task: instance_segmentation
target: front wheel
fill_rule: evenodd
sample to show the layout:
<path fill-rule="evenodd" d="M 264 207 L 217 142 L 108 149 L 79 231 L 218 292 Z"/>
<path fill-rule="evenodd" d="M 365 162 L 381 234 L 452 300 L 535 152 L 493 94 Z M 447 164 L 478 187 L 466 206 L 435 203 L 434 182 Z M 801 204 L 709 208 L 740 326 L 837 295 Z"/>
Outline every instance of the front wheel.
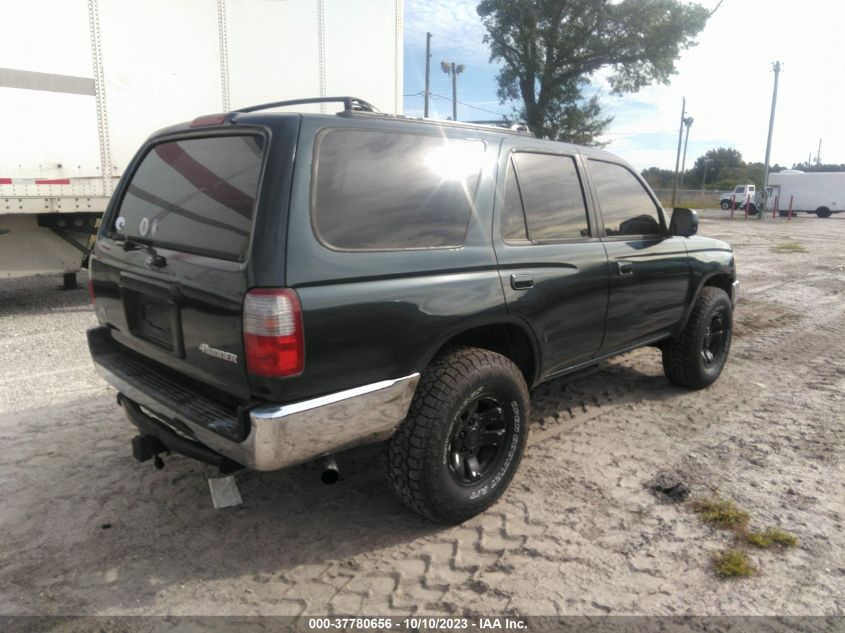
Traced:
<path fill-rule="evenodd" d="M 714 287 L 704 287 L 700 293 L 687 323 L 679 336 L 663 344 L 662 353 L 664 372 L 671 382 L 677 385 L 694 389 L 702 389 L 712 384 L 720 375 L 727 360 L 732 338 L 732 306 L 728 295 L 724 290 Z"/>
<path fill-rule="evenodd" d="M 722 200 L 721 199 L 720 204 L 721 209 L 726 210 L 730 209 L 731 205 L 730 201 L 726 200 Z"/>
<path fill-rule="evenodd" d="M 407 417 L 388 443 L 387 456 L 388 476 L 395 492 L 408 507 L 434 521 L 447 524 L 460 523 L 486 510 L 504 493 L 518 466 L 526 443 L 529 406 L 528 389 L 520 370 L 507 358 L 491 351 L 477 348 L 461 347 L 446 351 L 435 359 L 423 373 Z"/>

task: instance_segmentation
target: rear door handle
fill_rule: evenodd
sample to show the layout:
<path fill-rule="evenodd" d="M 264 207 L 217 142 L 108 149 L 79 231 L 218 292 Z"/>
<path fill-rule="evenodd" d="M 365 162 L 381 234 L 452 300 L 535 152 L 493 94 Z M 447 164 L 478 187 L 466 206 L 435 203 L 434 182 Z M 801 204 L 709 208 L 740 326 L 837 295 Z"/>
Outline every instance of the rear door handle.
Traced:
<path fill-rule="evenodd" d="M 532 288 L 534 284 L 533 274 L 529 273 L 515 273 L 511 275 L 511 285 L 514 290 L 522 290 Z"/>
<path fill-rule="evenodd" d="M 633 267 L 633 263 L 628 261 L 620 261 L 617 263 L 619 276 L 623 276 L 624 277 L 628 276 L 632 276 L 634 272 Z"/>

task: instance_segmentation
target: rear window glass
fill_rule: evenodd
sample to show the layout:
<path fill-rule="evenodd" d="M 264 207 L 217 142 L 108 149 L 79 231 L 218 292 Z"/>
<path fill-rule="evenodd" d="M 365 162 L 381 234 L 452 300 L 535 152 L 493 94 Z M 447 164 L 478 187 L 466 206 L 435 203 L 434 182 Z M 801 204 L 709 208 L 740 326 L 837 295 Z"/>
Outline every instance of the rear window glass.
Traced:
<path fill-rule="evenodd" d="M 154 146 L 144 158 L 133 176 L 112 227 L 115 232 L 129 238 L 170 248 L 232 260 L 243 260 L 248 247 L 263 157 L 263 138 L 255 136 L 225 136 L 190 139 L 163 143 Z"/>
<path fill-rule="evenodd" d="M 341 250 L 390 250 L 457 247 L 463 244 L 479 178 L 485 147 L 483 141 L 380 131 L 334 129 L 323 133 L 318 139 L 313 181 L 312 222 L 317 236 L 327 246 Z"/>
<path fill-rule="evenodd" d="M 589 236 L 589 231 L 586 206 L 579 176 L 573 158 L 568 156 L 553 155 L 523 152 L 517 152 L 513 156 L 517 169 L 517 173 L 528 229 L 529 238 L 533 241 L 579 238 Z"/>

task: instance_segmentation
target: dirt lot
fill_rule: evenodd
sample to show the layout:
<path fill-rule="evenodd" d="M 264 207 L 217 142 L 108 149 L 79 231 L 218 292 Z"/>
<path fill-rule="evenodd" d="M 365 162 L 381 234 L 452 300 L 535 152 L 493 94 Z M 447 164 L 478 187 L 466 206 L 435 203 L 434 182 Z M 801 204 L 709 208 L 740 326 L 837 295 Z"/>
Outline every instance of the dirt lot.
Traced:
<path fill-rule="evenodd" d="M 213 511 L 202 466 L 176 456 L 160 472 L 130 459 L 131 428 L 88 360 L 83 331 L 96 322 L 85 291 L 59 292 L 57 279 L 0 281 L 0 535 L 0 614 L 408 614 L 412 613 L 627 614 L 842 614 L 845 610 L 845 281 L 845 218 L 730 222 L 718 211 L 705 212 L 700 233 L 727 239 L 735 246 L 743 289 L 731 359 L 721 379 L 712 388 L 694 394 L 670 386 L 662 374 L 657 350 L 639 350 L 587 375 L 542 386 L 533 393 L 534 420 L 520 473 L 503 499 L 487 513 L 455 528 L 442 528 L 419 519 L 394 500 L 383 478 L 377 446 L 342 454 L 343 480 L 324 488 L 313 465 L 271 474 L 244 473 L 238 476 L 245 503 L 241 508 Z M 688 506 L 660 501 L 646 486 L 661 472 L 684 480 L 698 497 L 716 489 L 751 512 L 755 526 L 777 525 L 798 535 L 799 547 L 782 552 L 751 552 L 760 574 L 740 581 L 719 581 L 710 568 L 711 555 L 732 542 L 730 536 L 703 524 Z"/>

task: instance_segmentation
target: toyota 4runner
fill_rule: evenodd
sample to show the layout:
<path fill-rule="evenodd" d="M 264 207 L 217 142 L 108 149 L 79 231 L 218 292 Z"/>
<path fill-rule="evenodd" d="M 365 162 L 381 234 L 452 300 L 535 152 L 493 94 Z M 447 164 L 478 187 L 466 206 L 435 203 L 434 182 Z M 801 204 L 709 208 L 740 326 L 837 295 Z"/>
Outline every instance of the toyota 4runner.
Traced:
<path fill-rule="evenodd" d="M 159 130 L 143 145 L 127 169 L 106 211 L 90 261 L 90 284 L 99 326 L 87 334 L 97 371 L 119 391 L 118 400 L 139 433 L 132 441 L 134 457 L 144 461 L 172 451 L 215 465 L 225 473 L 241 468 L 268 471 L 327 457 L 352 446 L 386 441 L 388 479 L 396 493 L 411 508 L 438 522 L 458 523 L 486 509 L 503 493 L 515 473 L 526 442 L 531 387 L 641 346 L 659 346 L 669 381 L 696 390 L 715 382 L 728 358 L 737 285 L 732 248 L 720 241 L 696 236 L 698 221 L 694 211 L 676 208 L 670 220 L 648 186 L 627 163 L 607 151 L 543 140 L 502 128 L 383 115 L 362 100 L 344 97 L 264 104 Z M 344 109 L 333 115 L 286 112 L 279 107 L 337 101 Z"/>

